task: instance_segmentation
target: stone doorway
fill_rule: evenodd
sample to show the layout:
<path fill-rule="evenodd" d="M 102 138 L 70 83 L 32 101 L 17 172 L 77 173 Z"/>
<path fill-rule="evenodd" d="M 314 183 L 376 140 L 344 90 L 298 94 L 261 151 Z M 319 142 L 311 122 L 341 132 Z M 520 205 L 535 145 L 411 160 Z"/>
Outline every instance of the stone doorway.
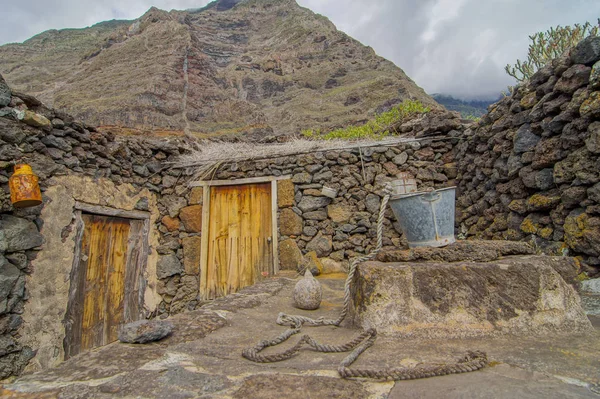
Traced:
<path fill-rule="evenodd" d="M 277 250 L 276 181 L 266 181 L 261 182 L 249 182 L 237 185 L 235 181 L 225 182 L 205 187 L 203 226 L 200 296 L 204 300 L 212 299 L 236 292 L 243 287 L 249 286 L 277 272 L 276 256 Z"/>
<path fill-rule="evenodd" d="M 117 340 L 119 325 L 141 319 L 145 284 L 142 274 L 146 264 L 148 251 L 149 214 L 145 212 L 125 211 L 78 203 L 75 217 L 77 228 L 75 251 L 65 328 L 66 333 L 64 341 L 65 359 L 94 348 L 106 345 Z"/>

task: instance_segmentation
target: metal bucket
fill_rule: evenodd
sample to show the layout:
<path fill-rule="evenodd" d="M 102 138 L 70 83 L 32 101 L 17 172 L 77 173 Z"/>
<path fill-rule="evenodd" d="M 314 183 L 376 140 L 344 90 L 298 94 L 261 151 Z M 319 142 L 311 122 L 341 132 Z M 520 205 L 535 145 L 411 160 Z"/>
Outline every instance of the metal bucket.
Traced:
<path fill-rule="evenodd" d="M 389 204 L 401 226 L 403 232 L 407 239 L 410 248 L 419 247 L 441 247 L 455 242 L 454 233 L 455 207 L 455 187 L 451 187 L 428 192 L 421 192 L 405 195 L 395 195 L 390 198 Z"/>

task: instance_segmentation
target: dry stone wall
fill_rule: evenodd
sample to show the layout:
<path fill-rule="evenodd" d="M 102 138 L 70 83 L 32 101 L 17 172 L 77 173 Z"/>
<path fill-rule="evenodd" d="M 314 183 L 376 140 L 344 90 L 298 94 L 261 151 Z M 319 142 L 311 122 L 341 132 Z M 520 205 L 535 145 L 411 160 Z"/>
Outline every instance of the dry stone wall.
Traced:
<path fill-rule="evenodd" d="M 314 271 L 341 270 L 353 257 L 367 253 L 375 247 L 377 217 L 385 184 L 402 171 L 415 176 L 420 188 L 458 186 L 457 226 L 458 237 L 512 240 L 534 240 L 539 249 L 551 254 L 577 254 L 589 275 L 596 274 L 600 265 L 600 125 L 600 39 L 590 39 L 537 73 L 528 83 L 492 107 L 477 125 L 465 124 L 453 113 L 435 112 L 401 127 L 401 131 L 423 138 L 419 141 L 395 146 L 319 152 L 266 160 L 221 165 L 213 178 L 223 180 L 268 176 L 278 177 L 279 256 L 283 270 L 308 266 Z M 0 77 L 0 378 L 20 373 L 35 353 L 36 347 L 23 345 L 23 310 L 28 297 L 27 281 L 32 277 L 34 260 L 47 245 L 42 210 L 50 198 L 44 195 L 45 205 L 22 210 L 12 208 L 7 185 L 14 161 L 28 162 L 39 176 L 43 194 L 64 175 L 86 176 L 99 182 L 110 181 L 113 186 L 148 190 L 155 199 L 141 198 L 134 208 L 144 210 L 155 203 L 160 216 L 152 227 L 161 234 L 157 245 L 151 246 L 157 283 L 152 288 L 160 299 L 148 317 L 163 316 L 202 306 L 198 299 L 203 190 L 187 186 L 193 171 L 172 168 L 169 164 L 188 148 L 179 139 L 118 138 L 73 120 L 69 115 L 47 108 L 30 96 L 12 92 Z M 397 247 L 405 245 L 390 209 L 385 214 L 384 245 Z M 63 240 L 73 240 L 72 225 L 59 226 Z M 333 200 L 320 194 L 324 185 L 338 191 Z"/>
<path fill-rule="evenodd" d="M 385 184 L 395 179 L 398 173 L 407 172 L 416 177 L 419 187 L 448 187 L 456 184 L 457 167 L 453 161 L 455 157 L 455 145 L 459 142 L 460 130 L 451 130 L 445 140 L 427 140 L 403 144 L 392 147 L 373 147 L 343 151 L 318 152 L 268 160 L 235 164 L 222 168 L 215 177 L 224 180 L 268 176 L 290 177 L 278 181 L 279 256 L 281 269 L 296 269 L 304 258 L 317 269 L 332 268 L 339 270 L 353 257 L 369 253 L 376 245 L 376 223 Z M 389 207 L 385 213 L 384 245 L 393 246 L 403 245 L 398 226 Z M 322 195 L 321 191 L 324 186 L 335 189 L 338 195 L 333 199 Z M 459 118 L 455 117 L 447 119 L 453 123 Z"/>
<path fill-rule="evenodd" d="M 117 187 L 132 187 L 138 192 L 143 189 L 161 197 L 160 210 L 166 214 L 169 203 L 167 197 L 175 195 L 187 196 L 186 180 L 180 177 L 181 172 L 164 167 L 167 162 L 175 159 L 184 149 L 179 142 L 171 140 L 152 141 L 132 139 L 117 139 L 111 134 L 100 132 L 92 127 L 75 121 L 68 115 L 45 107 L 38 100 L 25 94 L 13 93 L 0 76 L 0 379 L 21 373 L 38 348 L 23 345 L 23 323 L 41 324 L 41 320 L 23 320 L 25 303 L 29 298 L 27 282 L 35 271 L 33 265 L 48 241 L 48 237 L 44 237 L 44 225 L 51 222 L 41 217 L 42 210 L 50 199 L 43 193 L 59 181 L 58 177 L 69 175 L 89 176 L 101 186 L 106 179 Z M 44 204 L 32 208 L 16 209 L 11 206 L 8 180 L 16 161 L 28 162 L 39 177 Z M 72 224 L 67 223 L 60 227 L 62 243 L 73 238 Z M 134 208 L 148 211 L 149 198 L 142 197 Z M 57 288 L 49 283 L 45 293 L 51 300 Z M 110 203 L 110 199 L 100 199 L 101 202 Z"/>
<path fill-rule="evenodd" d="M 490 239 L 532 240 L 541 251 L 551 254 L 578 256 L 589 275 L 596 275 L 600 269 L 600 79 L 600 38 L 589 38 L 533 75 L 528 83 L 517 88 L 514 93 L 492 106 L 476 127 L 465 132 L 466 140 L 458 146 L 459 190 L 457 223 L 460 233 L 467 237 Z"/>

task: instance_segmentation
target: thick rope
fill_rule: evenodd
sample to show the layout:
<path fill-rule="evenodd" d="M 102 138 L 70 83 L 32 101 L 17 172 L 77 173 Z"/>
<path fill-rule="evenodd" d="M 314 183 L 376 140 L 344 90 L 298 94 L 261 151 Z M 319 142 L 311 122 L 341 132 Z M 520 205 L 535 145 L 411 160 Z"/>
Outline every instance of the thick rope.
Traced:
<path fill-rule="evenodd" d="M 242 350 L 242 356 L 247 359 L 261 364 L 286 360 L 296 355 L 305 344 L 319 352 L 345 352 L 352 351 L 339 365 L 338 372 L 342 378 L 371 378 L 381 380 L 389 379 L 394 380 L 407 380 L 467 372 L 479 370 L 487 365 L 487 355 L 481 351 L 469 352 L 454 364 L 422 366 L 411 368 L 398 368 L 374 370 L 370 369 L 351 369 L 350 367 L 364 351 L 373 345 L 376 339 L 377 333 L 375 329 L 368 329 L 346 344 L 336 346 L 319 343 L 308 335 L 303 335 L 295 345 L 285 351 L 268 355 L 263 355 L 259 353 L 266 348 L 278 345 L 301 331 L 303 325 L 316 326 L 339 326 L 346 317 L 350 308 L 351 296 L 351 286 L 358 264 L 375 258 L 382 248 L 384 215 L 390 196 L 386 187 L 386 193 L 381 203 L 377 226 L 377 241 L 376 248 L 368 254 L 354 259 L 350 266 L 344 287 L 344 301 L 342 311 L 337 319 L 326 319 L 322 317 L 315 319 L 298 315 L 289 315 L 282 313 L 278 314 L 277 324 L 291 326 L 288 330 L 271 340 L 263 340 L 253 347 Z"/>

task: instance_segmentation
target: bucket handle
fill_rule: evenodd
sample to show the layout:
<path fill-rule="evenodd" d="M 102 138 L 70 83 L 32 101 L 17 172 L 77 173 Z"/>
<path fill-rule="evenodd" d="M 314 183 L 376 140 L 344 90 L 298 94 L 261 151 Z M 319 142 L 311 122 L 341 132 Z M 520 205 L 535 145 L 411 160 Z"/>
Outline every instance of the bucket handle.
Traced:
<path fill-rule="evenodd" d="M 419 197 L 422 201 L 431 203 L 437 201 L 441 198 L 441 196 L 438 191 L 434 190 L 429 192 Z"/>

